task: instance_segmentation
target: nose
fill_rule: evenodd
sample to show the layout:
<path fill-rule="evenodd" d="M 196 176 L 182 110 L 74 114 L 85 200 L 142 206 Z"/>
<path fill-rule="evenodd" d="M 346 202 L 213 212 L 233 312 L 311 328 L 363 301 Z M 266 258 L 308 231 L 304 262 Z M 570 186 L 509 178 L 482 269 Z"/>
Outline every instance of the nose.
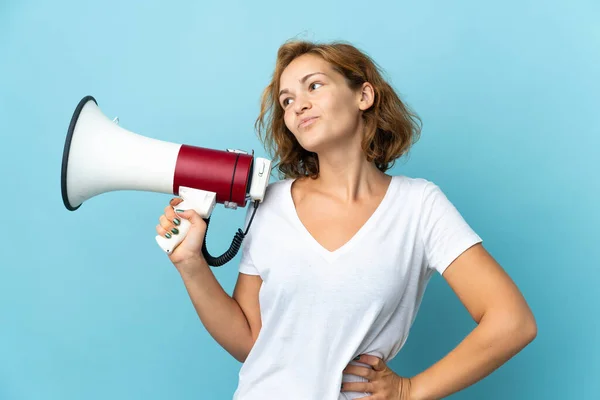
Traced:
<path fill-rule="evenodd" d="M 303 112 L 307 109 L 310 109 L 311 105 L 311 104 L 308 99 L 304 96 L 297 96 L 293 104 L 294 104 L 294 109 L 297 114 L 301 114 Z"/>

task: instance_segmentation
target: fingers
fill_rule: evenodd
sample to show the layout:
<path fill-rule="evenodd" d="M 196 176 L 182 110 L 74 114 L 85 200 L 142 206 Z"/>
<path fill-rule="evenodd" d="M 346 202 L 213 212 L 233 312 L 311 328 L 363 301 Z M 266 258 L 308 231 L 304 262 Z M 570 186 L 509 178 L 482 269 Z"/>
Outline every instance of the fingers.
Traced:
<path fill-rule="evenodd" d="M 372 393 L 375 391 L 371 382 L 343 382 L 341 387 L 341 391 L 346 392 L 361 392 Z"/>
<path fill-rule="evenodd" d="M 376 376 L 376 374 L 374 370 L 370 368 L 363 367 L 354 365 L 348 365 L 343 371 L 343 373 L 359 376 L 366 378 L 369 380 L 373 380 Z"/>
<path fill-rule="evenodd" d="M 173 206 L 170 205 L 165 207 L 164 214 L 159 217 L 159 224 L 155 227 L 158 234 L 165 237 L 170 238 L 174 235 L 180 234 L 178 227 L 181 223 L 181 218 L 174 212 Z M 171 200 L 170 204 L 178 205 L 183 200 L 175 198 Z"/>
<path fill-rule="evenodd" d="M 190 210 L 180 210 L 175 213 L 179 217 L 187 219 L 194 226 L 205 226 L 206 224 L 205 222 L 200 216 L 197 212 L 192 209 L 188 209 Z"/>
<path fill-rule="evenodd" d="M 159 216 L 159 224 L 156 228 L 158 234 L 169 238 L 173 236 L 179 234 L 179 229 L 176 227 L 180 224 L 180 220 L 177 218 L 170 220 L 164 215 Z"/>
<path fill-rule="evenodd" d="M 379 371 L 385 369 L 386 365 L 381 358 L 372 355 L 362 354 L 359 359 L 358 362 L 360 362 L 369 365 L 374 369 Z"/>
<path fill-rule="evenodd" d="M 169 205 L 164 208 L 164 214 L 167 218 L 168 219 L 172 221 L 173 219 L 177 217 L 177 215 L 173 207 L 175 207 L 170 205 Z"/>
<path fill-rule="evenodd" d="M 164 210 L 164 214 L 168 220 L 173 220 L 177 219 L 179 221 L 183 218 L 187 219 L 193 224 L 197 224 L 197 219 L 199 219 L 199 215 L 193 210 L 178 210 L 176 206 L 184 200 L 180 198 L 173 198 L 170 202 L 168 206 L 166 206 Z"/>
<path fill-rule="evenodd" d="M 178 204 L 179 204 L 184 200 L 181 198 L 174 198 L 169 201 L 170 206 L 174 207 Z"/>
<path fill-rule="evenodd" d="M 164 213 L 159 218 L 159 223 L 156 227 L 156 231 L 159 235 L 170 238 L 180 233 L 180 229 L 178 228 L 182 221 L 183 218 L 189 221 L 193 227 L 199 227 L 201 232 L 205 232 L 206 227 L 206 223 L 194 209 L 182 210 L 177 209 L 177 205 L 181 203 L 184 200 L 180 198 L 173 198 L 169 203 L 169 205 L 164 208 Z"/>
<path fill-rule="evenodd" d="M 398 379 L 403 379 L 390 370 L 382 359 L 372 355 L 362 354 L 352 360 L 365 366 L 356 365 L 353 363 L 348 364 L 342 373 L 365 378 L 366 382 L 342 382 L 341 392 L 360 392 L 372 394 L 374 396 L 360 397 L 365 399 L 378 398 L 390 398 L 390 394 L 396 396 L 398 385 Z"/>

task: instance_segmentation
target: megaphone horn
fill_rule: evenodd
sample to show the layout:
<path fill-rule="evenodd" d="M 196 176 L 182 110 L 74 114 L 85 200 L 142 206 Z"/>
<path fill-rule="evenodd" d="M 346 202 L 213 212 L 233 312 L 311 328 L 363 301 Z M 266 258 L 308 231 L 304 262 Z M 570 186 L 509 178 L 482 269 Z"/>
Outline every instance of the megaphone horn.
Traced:
<path fill-rule="evenodd" d="M 247 199 L 253 202 L 255 210 L 263 200 L 269 181 L 271 161 L 240 150 L 228 149 L 224 151 L 164 141 L 143 136 L 120 127 L 116 120 L 110 120 L 102 112 L 93 96 L 85 96 L 76 107 L 69 125 L 63 153 L 61 175 L 61 190 L 64 206 L 71 211 L 77 210 L 86 200 L 103 193 L 119 190 L 136 190 L 172 194 L 182 197 L 184 201 L 176 206 L 182 209 L 194 209 L 208 223 L 214 207 L 218 203 L 232 209 L 246 206 Z M 210 266 L 221 266 L 235 256 L 246 233 L 238 229 L 229 250 L 220 257 L 211 257 L 204 242 L 202 252 Z M 184 238 L 189 228 L 189 221 L 183 220 L 178 228 L 180 233 L 169 239 L 158 235 L 155 240 L 165 252 L 171 253 Z"/>

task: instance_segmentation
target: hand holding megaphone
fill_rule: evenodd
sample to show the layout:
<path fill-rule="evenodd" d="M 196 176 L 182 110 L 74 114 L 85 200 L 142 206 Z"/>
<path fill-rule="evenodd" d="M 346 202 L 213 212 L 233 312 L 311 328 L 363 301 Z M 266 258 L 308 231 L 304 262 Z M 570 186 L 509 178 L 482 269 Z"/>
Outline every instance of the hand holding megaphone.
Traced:
<path fill-rule="evenodd" d="M 183 201 L 170 205 L 170 207 L 180 210 L 194 210 L 199 216 L 205 220 L 209 218 L 216 204 L 216 193 L 197 189 L 182 187 L 179 192 Z M 172 227 L 177 231 L 165 232 L 165 236 L 160 234 L 155 237 L 158 244 L 169 256 L 184 239 L 188 232 L 190 227 L 190 222 L 186 219 L 180 218 L 178 226 Z M 166 210 L 165 215 L 168 220 L 170 216 Z M 176 215 L 173 215 L 169 222 L 172 223 L 173 219 Z"/>
<path fill-rule="evenodd" d="M 178 267 L 190 260 L 198 258 L 201 254 L 200 250 L 205 239 L 206 229 L 207 228 L 206 219 L 199 214 L 195 209 L 186 207 L 186 201 L 181 198 L 173 198 L 165 208 L 163 213 L 159 218 L 156 228 L 157 235 L 156 239 L 160 247 L 168 254 L 171 261 Z"/>

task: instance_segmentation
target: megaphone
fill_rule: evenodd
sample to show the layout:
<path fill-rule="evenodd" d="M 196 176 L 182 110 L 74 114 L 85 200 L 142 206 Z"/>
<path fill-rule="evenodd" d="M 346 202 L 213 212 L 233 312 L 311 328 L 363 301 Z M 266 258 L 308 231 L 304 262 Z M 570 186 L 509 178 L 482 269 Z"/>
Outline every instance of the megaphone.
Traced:
<path fill-rule="evenodd" d="M 249 200 L 253 203 L 254 213 L 264 198 L 271 171 L 271 160 L 254 156 L 242 150 L 230 149 L 218 150 L 164 141 L 143 136 L 120 127 L 117 119 L 112 120 L 103 114 L 93 96 L 85 96 L 78 104 L 71 118 L 64 146 L 61 174 L 61 190 L 64 206 L 71 211 L 77 210 L 84 201 L 103 193 L 120 190 L 136 190 L 171 194 L 182 197 L 183 201 L 177 205 L 178 209 L 194 209 L 208 223 L 216 204 L 223 204 L 225 208 L 234 209 L 245 206 Z M 206 248 L 206 234 L 201 252 L 210 266 L 220 266 L 231 260 L 237 253 L 252 221 L 251 217 L 246 231 L 238 230 L 232 241 L 230 248 L 220 257 L 212 257 Z M 178 234 L 168 238 L 157 235 L 156 242 L 169 255 L 183 241 L 191 223 L 182 218 Z"/>

